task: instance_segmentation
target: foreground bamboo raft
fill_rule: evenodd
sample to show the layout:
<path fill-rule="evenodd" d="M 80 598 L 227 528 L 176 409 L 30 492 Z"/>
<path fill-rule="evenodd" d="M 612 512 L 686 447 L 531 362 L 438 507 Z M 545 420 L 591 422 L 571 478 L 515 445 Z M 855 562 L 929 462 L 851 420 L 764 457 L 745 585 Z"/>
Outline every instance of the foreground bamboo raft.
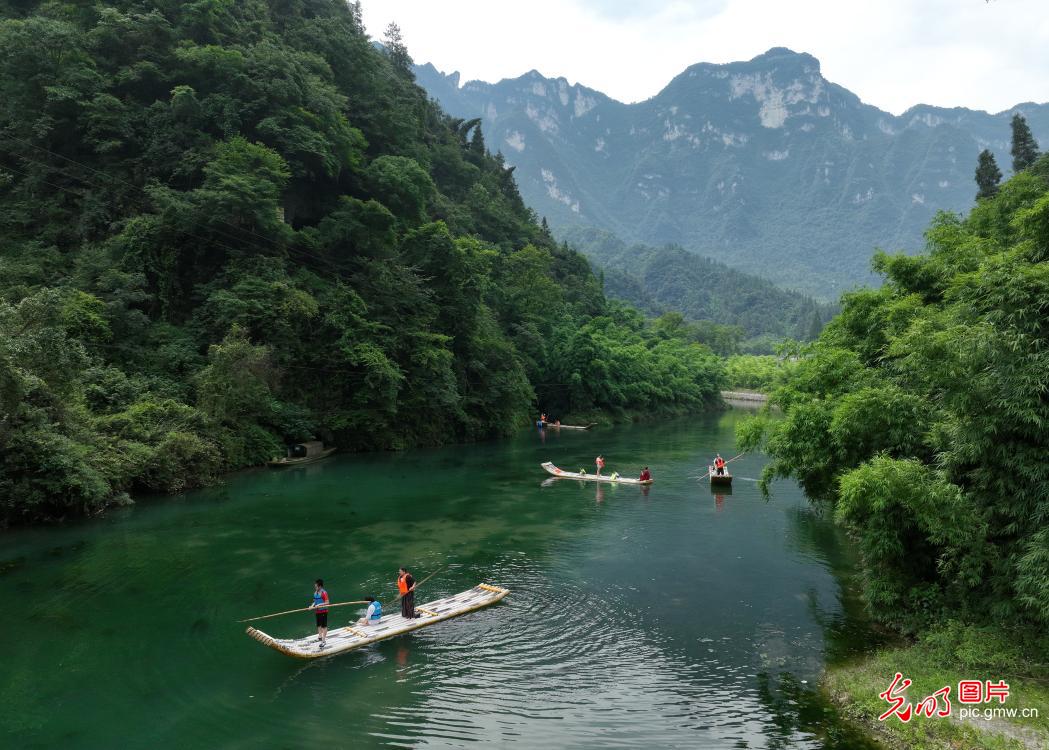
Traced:
<path fill-rule="evenodd" d="M 486 607 L 499 601 L 508 594 L 510 590 L 485 584 L 479 584 L 473 588 L 450 597 L 433 601 L 416 607 L 416 619 L 405 619 L 398 613 L 383 616 L 378 624 L 361 625 L 353 624 L 329 631 L 326 648 L 320 649 L 317 635 L 299 639 L 277 639 L 253 627 L 247 627 L 247 634 L 261 643 L 287 655 L 303 659 L 313 659 L 353 650 L 372 643 L 390 638 Z"/>

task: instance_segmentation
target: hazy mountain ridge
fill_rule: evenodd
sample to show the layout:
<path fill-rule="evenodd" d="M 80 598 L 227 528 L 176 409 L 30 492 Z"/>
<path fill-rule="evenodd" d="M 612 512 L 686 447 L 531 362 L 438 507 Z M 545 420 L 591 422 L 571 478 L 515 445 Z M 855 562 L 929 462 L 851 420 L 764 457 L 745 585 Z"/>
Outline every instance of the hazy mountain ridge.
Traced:
<path fill-rule="evenodd" d="M 565 231 L 565 239 L 574 247 L 590 257 L 593 263 L 602 269 L 606 294 L 623 300 L 653 315 L 675 310 L 690 319 L 740 327 L 747 338 L 806 338 L 812 329 L 813 315 L 818 316 L 821 323 L 833 316 L 831 307 L 816 304 L 812 298 L 797 292 L 782 289 L 766 279 L 745 273 L 720 262 L 688 252 L 676 246 L 653 247 L 639 244 L 629 245 L 609 232 L 595 229 L 570 229 Z"/>
<path fill-rule="evenodd" d="M 611 230 L 629 242 L 674 243 L 804 291 L 828 297 L 856 283 L 869 280 L 869 258 L 874 248 L 921 250 L 923 231 L 938 208 L 961 211 L 971 206 L 975 192 L 973 177 L 978 151 L 990 147 L 1004 172 L 1009 173 L 1009 118 L 1014 110 L 1024 113 L 1038 139 L 1049 146 L 1049 106 L 1027 103 L 995 115 L 968 109 L 918 105 L 897 116 L 862 102 L 858 96 L 823 77 L 813 56 L 775 48 L 749 61 L 724 64 L 699 63 L 686 69 L 653 98 L 630 106 L 564 78 L 548 79 L 534 71 L 493 84 L 471 80 L 461 87 L 459 74 L 443 75 L 431 65 L 416 67 L 417 81 L 450 112 L 463 118 L 482 117 L 488 148 L 501 151 L 513 166 L 524 199 L 558 230 L 586 225 Z"/>

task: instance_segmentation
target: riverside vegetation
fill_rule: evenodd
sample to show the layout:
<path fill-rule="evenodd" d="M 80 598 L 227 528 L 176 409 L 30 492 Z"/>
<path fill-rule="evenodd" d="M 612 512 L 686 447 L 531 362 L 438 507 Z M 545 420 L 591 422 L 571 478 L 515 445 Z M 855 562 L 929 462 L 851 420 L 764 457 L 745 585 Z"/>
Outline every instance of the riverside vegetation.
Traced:
<path fill-rule="evenodd" d="M 910 670 L 918 691 L 936 682 L 935 690 L 960 679 L 1005 679 L 1014 685 L 1011 706 L 1040 708 L 1043 720 L 1032 729 L 1043 743 L 1049 735 L 1049 693 L 1044 688 L 1049 650 L 1049 376 L 1049 156 L 1042 156 L 1004 183 L 987 191 L 966 218 L 944 212 L 927 231 L 928 253 L 916 257 L 876 254 L 873 267 L 885 277 L 885 286 L 844 294 L 841 312 L 806 350 L 770 401 L 782 409 L 782 419 L 761 415 L 738 429 L 742 449 L 764 448 L 772 457 L 762 482 L 793 475 L 813 500 L 826 506 L 854 537 L 862 557 L 866 600 L 874 616 L 918 640 L 915 646 L 832 672 L 829 687 L 849 695 L 855 715 L 871 722 L 887 706 L 876 694 L 887 687 L 895 669 Z M 911 723 L 887 722 L 880 727 L 917 746 L 937 747 L 958 740 L 964 745 L 1015 746 L 1016 738 L 975 739 L 973 727 L 931 720 Z"/>
<path fill-rule="evenodd" d="M 649 323 L 640 313 L 606 299 L 585 258 L 555 240 L 523 202 L 507 164 L 488 152 L 478 123 L 449 118 L 414 84 L 409 56 L 394 26 L 380 52 L 364 32 L 359 5 L 327 0 L 161 2 L 0 4 L 0 525 L 93 513 L 138 491 L 180 491 L 280 453 L 284 442 L 319 437 L 351 450 L 396 448 L 499 436 L 524 424 L 537 403 L 552 414 L 604 410 L 682 411 L 712 403 L 723 381 L 721 362 L 680 319 Z"/>

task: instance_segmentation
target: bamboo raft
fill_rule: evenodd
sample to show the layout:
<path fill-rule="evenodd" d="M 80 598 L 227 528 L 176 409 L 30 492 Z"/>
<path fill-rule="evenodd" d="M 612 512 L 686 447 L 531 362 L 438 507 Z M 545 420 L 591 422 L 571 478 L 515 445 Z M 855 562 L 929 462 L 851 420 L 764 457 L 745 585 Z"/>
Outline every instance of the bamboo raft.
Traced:
<path fill-rule="evenodd" d="M 541 428 L 546 428 L 570 430 L 588 430 L 596 423 L 592 423 L 584 426 L 564 425 L 548 422 L 539 422 Z"/>
<path fill-rule="evenodd" d="M 330 448 L 317 455 L 308 457 L 296 458 L 290 458 L 286 457 L 276 458 L 268 462 L 268 465 L 272 467 L 283 467 L 298 466 L 312 463 L 326 458 L 335 452 L 338 448 Z"/>
<path fill-rule="evenodd" d="M 404 618 L 398 613 L 383 616 L 377 624 L 357 625 L 356 621 L 343 628 L 329 630 L 326 649 L 319 649 L 319 638 L 315 635 L 299 639 L 277 639 L 253 627 L 247 627 L 246 633 L 257 641 L 286 655 L 302 659 L 314 659 L 357 649 L 372 643 L 390 638 L 489 606 L 499 601 L 508 594 L 510 590 L 485 584 L 479 584 L 473 588 L 450 597 L 440 599 L 415 607 L 417 617 L 411 620 Z"/>
<path fill-rule="evenodd" d="M 644 481 L 634 478 L 623 477 L 613 478 L 609 475 L 603 475 L 589 474 L 581 472 L 567 472 L 555 466 L 550 462 L 544 462 L 541 466 L 545 470 L 552 475 L 557 478 L 571 479 L 629 485 L 648 485 L 652 484 L 654 480 L 646 480 Z"/>
<path fill-rule="evenodd" d="M 711 485 L 731 485 L 732 481 L 732 476 L 726 468 L 724 474 L 720 475 L 717 474 L 715 468 L 712 466 L 708 466 L 709 479 Z"/>

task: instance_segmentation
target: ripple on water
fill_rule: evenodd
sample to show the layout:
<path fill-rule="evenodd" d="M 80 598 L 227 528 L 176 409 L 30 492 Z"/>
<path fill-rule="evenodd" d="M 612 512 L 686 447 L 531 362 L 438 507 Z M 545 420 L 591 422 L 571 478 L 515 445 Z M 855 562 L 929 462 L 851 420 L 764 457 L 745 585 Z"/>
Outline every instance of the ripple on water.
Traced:
<path fill-rule="evenodd" d="M 628 746 L 661 736 L 644 717 L 658 714 L 666 724 L 662 736 L 668 743 L 683 728 L 740 742 L 761 730 L 740 717 L 739 706 L 723 698 L 728 694 L 752 704 L 758 701 L 747 685 L 746 671 L 714 660 L 699 665 L 677 657 L 656 631 L 630 618 L 620 600 L 621 586 L 592 590 L 583 585 L 551 581 L 541 570 L 517 559 L 495 568 L 493 574 L 514 582 L 514 591 L 500 606 L 442 624 L 440 637 L 427 638 L 424 630 L 412 637 L 426 638 L 427 664 L 415 676 L 422 700 L 374 715 L 386 728 L 379 736 L 393 742 L 412 743 L 424 738 L 441 742 L 491 741 L 495 737 L 527 736 L 533 741 L 546 736 L 556 744 L 601 733 L 602 744 Z"/>

